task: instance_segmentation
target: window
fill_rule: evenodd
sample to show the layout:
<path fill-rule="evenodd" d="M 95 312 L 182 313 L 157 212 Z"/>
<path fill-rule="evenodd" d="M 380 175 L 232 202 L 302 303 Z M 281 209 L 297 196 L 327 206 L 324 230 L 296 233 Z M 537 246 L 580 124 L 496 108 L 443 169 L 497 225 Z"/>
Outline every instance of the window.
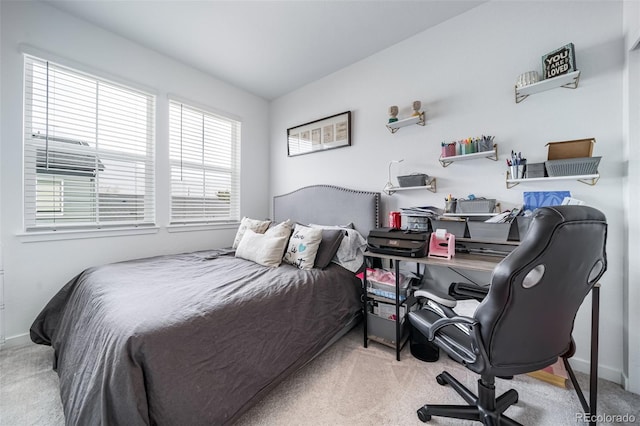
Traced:
<path fill-rule="evenodd" d="M 170 150 L 171 172 L 171 224 L 198 223 L 219 223 L 239 220 L 240 180 L 240 140 L 241 122 L 211 113 L 171 100 L 170 105 Z"/>
<path fill-rule="evenodd" d="M 149 225 L 155 222 L 154 177 L 154 124 L 155 102 L 154 96 L 30 56 L 25 56 L 25 82 L 24 191 L 25 225 L 27 230 L 53 230 L 65 228 L 82 228 L 93 229 L 111 226 Z"/>

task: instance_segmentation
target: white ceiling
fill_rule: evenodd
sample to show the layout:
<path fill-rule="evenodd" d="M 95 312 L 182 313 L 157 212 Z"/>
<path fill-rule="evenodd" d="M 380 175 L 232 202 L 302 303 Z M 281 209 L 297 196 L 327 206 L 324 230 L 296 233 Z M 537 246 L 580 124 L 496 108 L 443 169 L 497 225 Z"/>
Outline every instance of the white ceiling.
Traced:
<path fill-rule="evenodd" d="M 274 99 L 375 53 L 479 5 L 487 0 L 405 0 L 329 1 L 293 0 L 286 1 L 142 0 L 44 0 L 51 5 L 110 31 L 268 100 Z"/>

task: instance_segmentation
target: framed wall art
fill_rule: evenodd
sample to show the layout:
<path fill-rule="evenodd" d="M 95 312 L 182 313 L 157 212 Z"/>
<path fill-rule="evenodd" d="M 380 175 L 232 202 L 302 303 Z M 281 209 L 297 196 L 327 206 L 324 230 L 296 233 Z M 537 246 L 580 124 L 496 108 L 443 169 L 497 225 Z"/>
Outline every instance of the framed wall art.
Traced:
<path fill-rule="evenodd" d="M 349 146 L 351 145 L 351 111 L 347 111 L 342 113 L 334 115 L 287 129 L 287 142 L 288 156 L 294 156 L 331 149 Z"/>

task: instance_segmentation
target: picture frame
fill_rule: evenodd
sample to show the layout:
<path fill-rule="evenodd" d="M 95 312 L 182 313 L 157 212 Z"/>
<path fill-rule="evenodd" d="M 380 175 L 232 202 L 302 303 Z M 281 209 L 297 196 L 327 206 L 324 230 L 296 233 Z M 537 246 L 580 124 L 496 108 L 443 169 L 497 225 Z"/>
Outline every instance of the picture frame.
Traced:
<path fill-rule="evenodd" d="M 289 157 L 295 156 L 332 149 L 346 147 L 351 145 L 351 110 L 293 127 L 287 129 L 287 152 Z"/>

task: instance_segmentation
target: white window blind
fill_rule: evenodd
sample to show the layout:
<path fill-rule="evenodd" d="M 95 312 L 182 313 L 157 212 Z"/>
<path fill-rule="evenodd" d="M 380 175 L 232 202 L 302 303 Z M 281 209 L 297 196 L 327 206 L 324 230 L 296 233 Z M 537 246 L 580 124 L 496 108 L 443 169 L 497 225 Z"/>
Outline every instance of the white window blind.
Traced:
<path fill-rule="evenodd" d="M 240 142 L 241 122 L 208 112 L 171 100 L 170 105 L 170 150 L 171 172 L 171 224 L 198 223 L 212 223 L 238 221 L 240 208 Z"/>
<path fill-rule="evenodd" d="M 111 226 L 151 225 L 155 220 L 154 177 L 154 130 L 155 96 L 116 84 L 31 56 L 25 56 L 25 81 L 24 190 L 25 230 L 80 228 L 94 229 Z"/>

